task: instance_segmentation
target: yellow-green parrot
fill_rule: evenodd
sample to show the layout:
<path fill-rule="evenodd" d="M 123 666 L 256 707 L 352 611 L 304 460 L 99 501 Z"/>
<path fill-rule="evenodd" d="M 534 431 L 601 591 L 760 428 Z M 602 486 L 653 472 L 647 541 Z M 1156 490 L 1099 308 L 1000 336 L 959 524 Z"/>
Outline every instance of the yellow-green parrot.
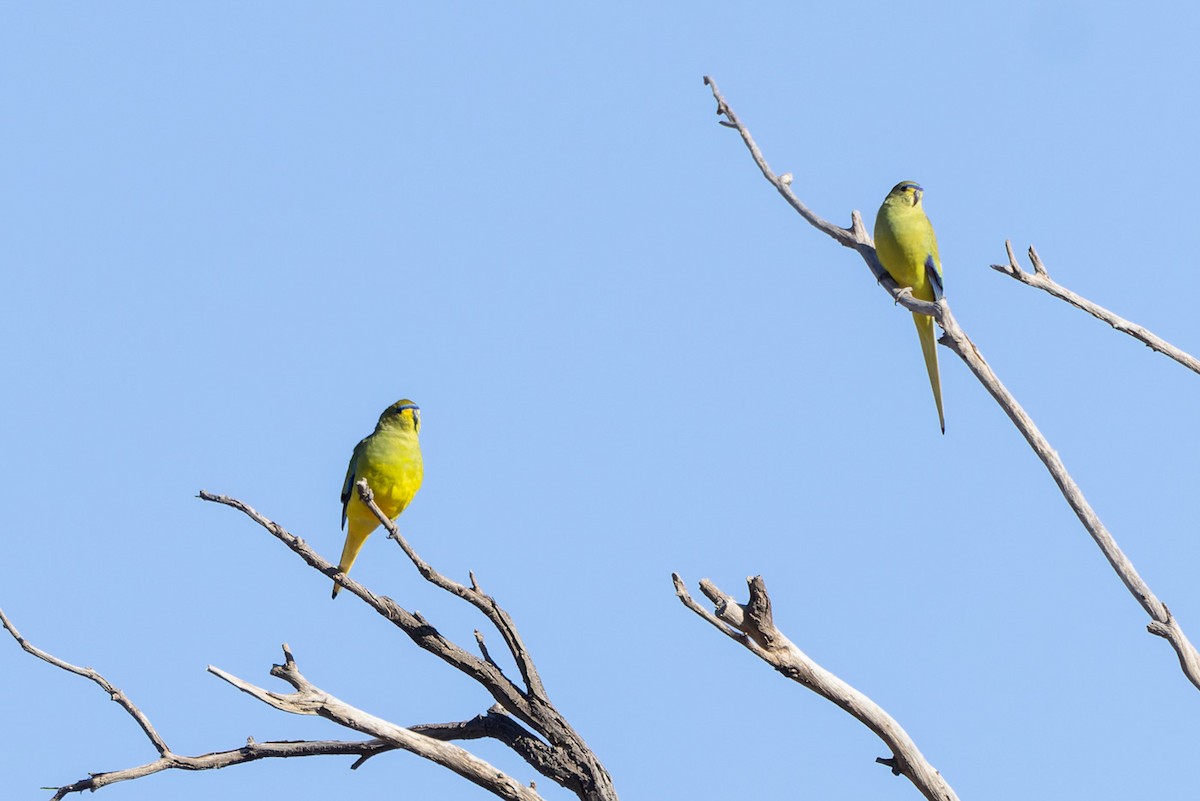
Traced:
<path fill-rule="evenodd" d="M 900 287 L 912 287 L 912 297 L 927 301 L 939 300 L 943 295 L 942 270 L 934 229 L 922 206 L 923 188 L 913 181 L 903 181 L 895 186 L 882 203 L 875 222 L 874 235 L 876 251 L 883 266 Z M 945 427 L 933 318 L 913 312 L 913 317 L 919 337 L 929 379 L 936 403 L 941 429 L 944 435 Z"/>
<path fill-rule="evenodd" d="M 341 492 L 343 528 L 349 523 L 346 539 L 338 568 L 343 574 L 349 571 L 368 536 L 379 524 L 379 520 L 362 501 L 354 485 L 364 477 L 374 494 L 375 503 L 391 519 L 396 519 L 411 501 L 421 486 L 423 478 L 423 465 L 418 436 L 420 425 L 419 407 L 410 400 L 404 399 L 387 408 L 380 416 L 374 431 L 354 448 Z M 335 582 L 332 595 L 335 599 L 341 587 Z"/>

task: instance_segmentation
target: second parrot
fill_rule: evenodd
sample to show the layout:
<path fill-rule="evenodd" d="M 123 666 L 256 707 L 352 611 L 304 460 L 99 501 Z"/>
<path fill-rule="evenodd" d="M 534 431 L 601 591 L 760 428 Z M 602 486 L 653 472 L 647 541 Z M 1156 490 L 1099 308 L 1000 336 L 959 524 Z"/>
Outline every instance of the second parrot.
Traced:
<path fill-rule="evenodd" d="M 913 298 L 932 302 L 942 297 L 942 270 L 936 237 L 931 223 L 922 206 L 923 187 L 912 181 L 903 181 L 893 188 L 883 202 L 877 215 L 874 231 L 875 246 L 881 264 L 900 287 L 911 287 Z M 926 368 L 937 408 L 941 430 L 944 435 L 945 427 L 933 318 L 913 312 L 913 317 L 920 341 Z"/>

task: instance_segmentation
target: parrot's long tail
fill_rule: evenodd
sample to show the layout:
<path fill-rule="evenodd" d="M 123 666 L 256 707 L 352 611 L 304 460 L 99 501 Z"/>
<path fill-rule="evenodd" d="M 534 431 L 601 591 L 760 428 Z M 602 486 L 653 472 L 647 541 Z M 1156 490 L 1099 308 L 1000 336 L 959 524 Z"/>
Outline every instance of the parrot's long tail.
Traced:
<path fill-rule="evenodd" d="M 338 567 L 339 571 L 347 573 L 353 565 L 371 530 L 363 532 L 358 529 L 353 520 L 350 521 L 344 546 Z M 333 586 L 332 597 L 336 598 L 341 588 L 340 584 L 335 581 Z"/>
<path fill-rule="evenodd" d="M 935 337 L 934 323 L 932 318 L 926 315 L 913 313 L 914 322 L 918 333 L 930 383 L 936 404 L 942 433 L 945 433 L 944 415 Z"/>

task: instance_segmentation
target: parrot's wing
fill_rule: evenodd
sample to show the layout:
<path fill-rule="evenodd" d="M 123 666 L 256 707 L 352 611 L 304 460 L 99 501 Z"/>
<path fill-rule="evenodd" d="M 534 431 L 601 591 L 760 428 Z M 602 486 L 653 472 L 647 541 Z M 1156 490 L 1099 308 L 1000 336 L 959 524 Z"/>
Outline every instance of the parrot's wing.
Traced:
<path fill-rule="evenodd" d="M 942 276 L 933 254 L 928 254 L 924 264 L 927 279 L 932 290 L 935 301 L 940 300 L 944 294 Z"/>
<path fill-rule="evenodd" d="M 357 479 L 356 472 L 357 465 L 360 455 L 365 447 L 367 439 L 366 437 L 357 444 L 352 453 L 347 470 L 341 494 L 342 509 L 341 526 L 344 530 L 346 524 L 348 504 L 354 490 L 354 485 Z"/>

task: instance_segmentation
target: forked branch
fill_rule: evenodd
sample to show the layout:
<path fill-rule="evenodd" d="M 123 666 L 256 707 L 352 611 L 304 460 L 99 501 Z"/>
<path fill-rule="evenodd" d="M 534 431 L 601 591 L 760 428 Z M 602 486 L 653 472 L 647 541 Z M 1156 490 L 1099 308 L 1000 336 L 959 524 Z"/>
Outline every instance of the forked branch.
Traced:
<path fill-rule="evenodd" d="M 378 739 L 356 742 L 334 741 L 295 741 L 258 743 L 252 740 L 238 748 L 195 756 L 178 755 L 170 750 L 143 713 L 128 697 L 92 668 L 79 668 L 32 645 L 18 631 L 0 609 L 0 622 L 24 650 L 54 666 L 89 679 L 98 685 L 136 721 L 158 752 L 158 759 L 126 769 L 94 773 L 87 778 L 56 788 L 52 801 L 58 801 L 70 794 L 96 790 L 109 785 L 139 778 L 172 769 L 192 771 L 219 769 L 264 759 L 332 755 L 358 755 L 360 761 L 398 746 Z"/>
<path fill-rule="evenodd" d="M 534 770 L 576 794 L 582 801 L 616 801 L 618 795 L 604 766 L 550 700 L 525 645 L 509 615 L 491 597 L 483 593 L 472 574 L 470 587 L 449 579 L 428 565 L 400 534 L 395 524 L 380 511 L 365 480 L 356 487 L 362 498 L 421 573 L 429 582 L 473 604 L 497 627 L 521 673 L 521 684 L 510 679 L 483 648 L 479 657 L 446 638 L 424 616 L 407 611 L 389 597 L 376 595 L 324 559 L 303 541 L 238 499 L 201 491 L 199 498 L 235 508 L 254 520 L 314 568 L 343 586 L 406 634 L 416 644 L 476 681 L 495 699 L 499 708 L 516 719 L 502 729 L 494 729 Z"/>
<path fill-rule="evenodd" d="M 700 582 L 701 589 L 714 605 L 715 611 L 711 612 L 693 599 L 678 574 L 672 574 L 676 595 L 686 607 L 780 672 L 845 710 L 875 733 L 891 751 L 891 757 L 879 757 L 876 761 L 889 767 L 895 775 L 904 775 L 930 801 L 957 801 L 957 795 L 941 775 L 926 759 L 901 725 L 868 697 L 819 665 L 787 638 L 774 624 L 770 599 L 761 576 L 748 578 L 749 602 L 742 606 L 706 579 Z"/>
<path fill-rule="evenodd" d="M 1200 373 L 1200 360 L 1169 343 L 1143 327 L 1125 319 L 1057 283 L 1051 278 L 1035 248 L 1030 246 L 1028 252 L 1033 269 L 1032 274 L 1020 267 L 1010 241 L 1005 242 L 1009 263 L 1005 265 L 992 264 L 992 268 L 1028 286 L 1042 290 L 1088 313 L 1116 329 L 1142 342 L 1152 349 L 1169 357 L 1196 373 Z"/>
<path fill-rule="evenodd" d="M 472 603 L 498 628 L 521 674 L 521 685 L 508 678 L 487 652 L 480 632 L 474 633 L 483 656 L 475 656 L 440 634 L 422 615 L 408 612 L 387 596 L 378 596 L 341 572 L 294 535 L 239 500 L 201 491 L 200 498 L 238 509 L 267 530 L 318 571 L 335 580 L 398 627 L 416 643 L 481 684 L 498 702 L 485 713 L 467 721 L 402 727 L 354 707 L 305 679 L 285 644 L 283 665 L 274 665 L 270 674 L 291 684 L 295 693 L 270 692 L 210 665 L 209 671 L 246 693 L 284 712 L 322 716 L 344 727 L 370 735 L 371 739 L 357 742 L 320 741 L 249 743 L 240 748 L 192 757 L 173 754 L 145 715 L 121 692 L 96 671 L 72 665 L 31 645 L 0 611 L 0 622 L 24 650 L 62 669 L 93 680 L 137 722 L 160 755 L 155 761 L 121 770 L 96 774 L 55 791 L 54 799 L 171 769 L 196 770 L 217 769 L 265 758 L 344 754 L 359 756 L 351 768 L 380 753 L 400 748 L 439 764 L 501 798 L 513 801 L 541 801 L 541 795 L 451 741 L 492 738 L 506 745 L 537 772 L 576 794 L 581 801 L 619 801 L 607 771 L 550 700 L 528 651 L 512 619 L 479 585 L 473 574 L 470 588 L 443 576 L 423 561 L 379 510 L 365 481 L 357 491 L 420 571 L 430 582 Z"/>
<path fill-rule="evenodd" d="M 1049 471 L 1067 502 L 1127 588 L 1151 618 L 1148 631 L 1167 640 L 1176 651 L 1182 670 L 1193 685 L 1200 689 L 1200 656 L 1164 603 L 1157 598 L 1140 576 L 1085 498 L 1058 455 L 1012 394 L 1003 385 L 955 319 L 945 298 L 931 304 L 913 300 L 909 288 L 899 288 L 885 275 L 880 279 L 882 269 L 858 211 L 852 212 L 852 227 L 845 229 L 831 224 L 813 214 L 792 192 L 791 183 L 775 176 L 749 132 L 733 112 L 713 81 L 706 76 L 705 80 L 717 102 L 717 114 L 728 119 L 729 126 L 737 129 L 763 175 L 804 219 L 842 245 L 853 248 L 861 255 L 874 275 L 897 302 L 909 309 L 932 316 L 946 333 L 939 341 L 957 354 L 1010 418 Z"/>
<path fill-rule="evenodd" d="M 284 664 L 272 666 L 270 674 L 292 685 L 294 693 L 283 694 L 269 691 L 244 681 L 210 664 L 209 671 L 242 691 L 279 710 L 295 714 L 321 716 L 340 725 L 369 735 L 393 747 L 408 751 L 444 767 L 507 801 L 543 801 L 540 795 L 459 746 L 428 736 L 389 722 L 345 702 L 309 682 L 299 670 L 288 646 L 283 644 Z"/>
<path fill-rule="evenodd" d="M 114 686 L 98 672 L 91 668 L 81 668 L 58 658 L 34 646 L 25 639 L 0 608 L 0 623 L 25 651 L 58 668 L 93 681 L 134 719 L 160 755 L 170 754 L 170 750 L 145 715 L 123 692 Z"/>
<path fill-rule="evenodd" d="M 493 598 L 483 593 L 473 572 L 470 573 L 471 587 L 466 586 L 443 575 L 434 569 L 420 557 L 400 533 L 395 522 L 386 516 L 374 501 L 373 493 L 365 479 L 356 482 L 356 489 L 364 503 L 376 516 L 389 533 L 389 538 L 397 543 L 425 579 L 442 589 L 467 601 L 477 608 L 498 630 L 507 646 L 530 693 L 547 701 L 545 690 L 531 657 L 515 625 L 505 610 L 500 607 Z"/>

